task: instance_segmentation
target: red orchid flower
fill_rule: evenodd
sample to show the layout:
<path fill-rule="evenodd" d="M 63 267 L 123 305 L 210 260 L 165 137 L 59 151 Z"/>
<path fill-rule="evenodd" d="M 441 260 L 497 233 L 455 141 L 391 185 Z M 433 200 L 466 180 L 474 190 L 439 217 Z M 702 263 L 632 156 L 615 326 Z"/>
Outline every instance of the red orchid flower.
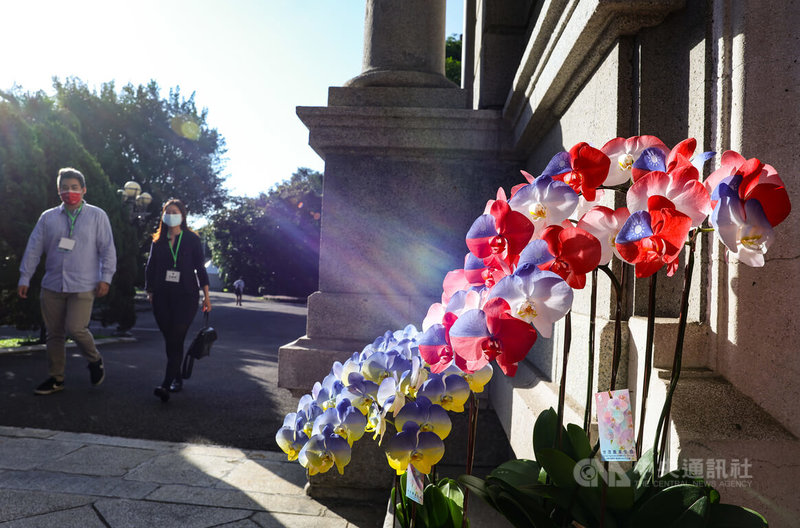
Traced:
<path fill-rule="evenodd" d="M 637 278 L 649 277 L 658 271 L 663 265 L 668 265 L 668 276 L 672 276 L 678 268 L 678 258 L 692 224 L 690 217 L 672 208 L 667 207 L 648 211 L 638 211 L 630 216 L 616 238 L 616 250 L 625 261 L 635 265 L 635 273 Z"/>
<path fill-rule="evenodd" d="M 541 239 L 547 243 L 548 251 L 554 258 L 550 261 L 539 264 L 540 269 L 552 271 L 560 276 L 574 289 L 580 289 L 584 288 L 586 281 L 585 275 L 597 267 L 602 255 L 602 247 L 600 241 L 594 236 L 581 228 L 552 225 L 543 230 Z"/>
<path fill-rule="evenodd" d="M 709 194 L 703 184 L 698 181 L 699 173 L 695 167 L 690 164 L 678 166 L 668 173 L 654 170 L 638 180 L 628 189 L 626 197 L 628 211 L 652 210 L 666 207 L 678 210 L 691 218 L 693 227 L 700 226 L 710 213 L 712 209 Z"/>
<path fill-rule="evenodd" d="M 588 143 L 582 142 L 572 147 L 568 153 L 569 161 L 566 171 L 559 173 L 552 173 L 553 159 L 543 173 L 568 184 L 575 192 L 583 195 L 587 201 L 593 202 L 596 197 L 596 190 L 605 180 L 608 175 L 610 166 L 610 160 L 607 155 L 600 150 L 592 147 Z"/>
<path fill-rule="evenodd" d="M 517 363 L 524 359 L 537 339 L 537 332 L 533 326 L 512 316 L 509 312 L 510 306 L 503 298 L 495 298 L 488 301 L 481 310 L 470 310 L 462 314 L 450 329 L 449 336 L 454 354 L 464 359 L 466 363 L 465 372 L 471 373 L 481 369 L 494 359 L 505 374 L 513 377 L 517 369 Z"/>
<path fill-rule="evenodd" d="M 519 257 L 515 256 L 513 262 L 508 263 L 492 255 L 484 259 L 480 259 L 471 253 L 467 253 L 465 260 L 464 275 L 470 286 L 491 288 L 500 280 L 512 272 L 511 267 L 517 264 Z"/>
<path fill-rule="evenodd" d="M 728 182 L 738 175 L 742 176 L 742 180 L 738 187 L 739 198 L 743 201 L 754 199 L 758 200 L 770 225 L 775 226 L 782 222 L 791 211 L 791 205 L 785 186 L 774 167 L 755 158 L 747 160 L 736 151 L 726 151 L 721 157 L 721 166 L 708 177 L 704 183 L 708 192 L 713 194 L 718 185 L 723 182 Z M 715 208 L 718 202 L 713 200 L 712 204 Z"/>
<path fill-rule="evenodd" d="M 518 258 L 519 254 L 531 239 L 534 231 L 534 225 L 522 214 L 512 210 L 506 201 L 498 200 L 491 204 L 490 213 L 482 215 L 475 220 L 467 234 L 466 239 L 467 246 L 472 254 L 482 259 L 488 268 L 501 268 L 508 274 Z"/>
<path fill-rule="evenodd" d="M 421 357 L 431 368 L 431 372 L 435 373 L 439 373 L 445 370 L 454 362 L 459 369 L 463 370 L 467 367 L 466 362 L 463 358 L 454 354 L 449 335 L 450 329 L 458 318 L 453 312 L 447 312 L 444 316 L 441 324 L 433 325 L 426 330 L 419 339 L 418 348 Z"/>
<path fill-rule="evenodd" d="M 669 153 L 666 160 L 666 172 L 670 172 L 678 167 L 688 166 L 692 166 L 691 160 L 696 149 L 697 143 L 696 139 L 692 138 L 687 138 L 676 145 Z"/>

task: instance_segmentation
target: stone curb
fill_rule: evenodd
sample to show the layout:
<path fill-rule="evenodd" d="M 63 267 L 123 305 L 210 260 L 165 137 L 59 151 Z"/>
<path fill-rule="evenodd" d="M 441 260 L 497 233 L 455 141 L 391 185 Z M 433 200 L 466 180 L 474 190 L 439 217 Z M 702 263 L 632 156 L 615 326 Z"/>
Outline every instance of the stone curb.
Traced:
<path fill-rule="evenodd" d="M 35 345 L 30 345 L 18 347 L 14 347 L 0 348 L 0 355 L 13 354 L 35 351 L 43 351 L 47 348 L 45 344 L 37 344 Z M 97 345 L 101 345 L 115 343 L 130 343 L 137 342 L 136 337 L 111 337 L 109 338 L 96 339 L 95 341 Z M 68 342 L 66 345 L 67 348 L 74 348 L 78 346 L 73 342 Z"/>

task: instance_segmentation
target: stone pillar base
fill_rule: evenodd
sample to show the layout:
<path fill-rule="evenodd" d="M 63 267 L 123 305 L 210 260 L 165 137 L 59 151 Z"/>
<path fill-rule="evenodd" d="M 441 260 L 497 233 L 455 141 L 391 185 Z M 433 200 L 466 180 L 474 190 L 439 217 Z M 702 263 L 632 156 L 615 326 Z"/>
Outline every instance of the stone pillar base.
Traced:
<path fill-rule="evenodd" d="M 317 499 L 346 499 L 370 502 L 384 503 L 389 498 L 391 489 L 394 484 L 395 471 L 388 465 L 386 456 L 376 440 L 372 440 L 370 432 L 353 444 L 351 461 L 344 469 L 344 473 L 340 475 L 335 467 L 323 474 L 309 476 L 305 491 L 308 496 Z"/>
<path fill-rule="evenodd" d="M 307 336 L 303 336 L 279 348 L 279 369 L 278 386 L 289 390 L 296 397 L 309 393 L 315 381 L 321 382 L 330 371 L 334 361 L 343 362 L 351 356 L 353 352 L 361 350 L 367 343 L 357 340 L 321 339 L 314 339 Z"/>

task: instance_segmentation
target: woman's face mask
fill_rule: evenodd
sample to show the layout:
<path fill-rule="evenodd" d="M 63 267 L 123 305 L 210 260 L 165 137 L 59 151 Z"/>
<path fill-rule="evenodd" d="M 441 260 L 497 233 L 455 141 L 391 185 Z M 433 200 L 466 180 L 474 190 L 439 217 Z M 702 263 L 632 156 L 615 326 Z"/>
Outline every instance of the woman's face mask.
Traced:
<path fill-rule="evenodd" d="M 182 222 L 182 214 L 173 214 L 165 213 L 162 218 L 162 220 L 167 226 L 172 227 L 179 226 Z"/>

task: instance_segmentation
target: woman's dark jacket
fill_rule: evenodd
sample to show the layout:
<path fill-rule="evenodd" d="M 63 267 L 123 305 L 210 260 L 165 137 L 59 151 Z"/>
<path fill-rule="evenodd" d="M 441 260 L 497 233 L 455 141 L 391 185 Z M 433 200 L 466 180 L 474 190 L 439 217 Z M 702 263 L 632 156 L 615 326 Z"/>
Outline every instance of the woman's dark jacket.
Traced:
<path fill-rule="evenodd" d="M 169 245 L 168 238 L 165 234 L 159 240 L 152 243 L 148 260 L 146 266 L 146 284 L 145 288 L 147 292 L 163 292 L 168 287 L 180 286 L 180 290 L 188 294 L 198 294 L 198 289 L 209 285 L 209 281 L 205 266 L 202 245 L 200 237 L 191 231 L 184 230 L 177 256 L 177 268 L 173 264 L 173 257 Z M 179 283 L 167 283 L 166 278 L 167 270 L 176 270 L 180 272 Z"/>

